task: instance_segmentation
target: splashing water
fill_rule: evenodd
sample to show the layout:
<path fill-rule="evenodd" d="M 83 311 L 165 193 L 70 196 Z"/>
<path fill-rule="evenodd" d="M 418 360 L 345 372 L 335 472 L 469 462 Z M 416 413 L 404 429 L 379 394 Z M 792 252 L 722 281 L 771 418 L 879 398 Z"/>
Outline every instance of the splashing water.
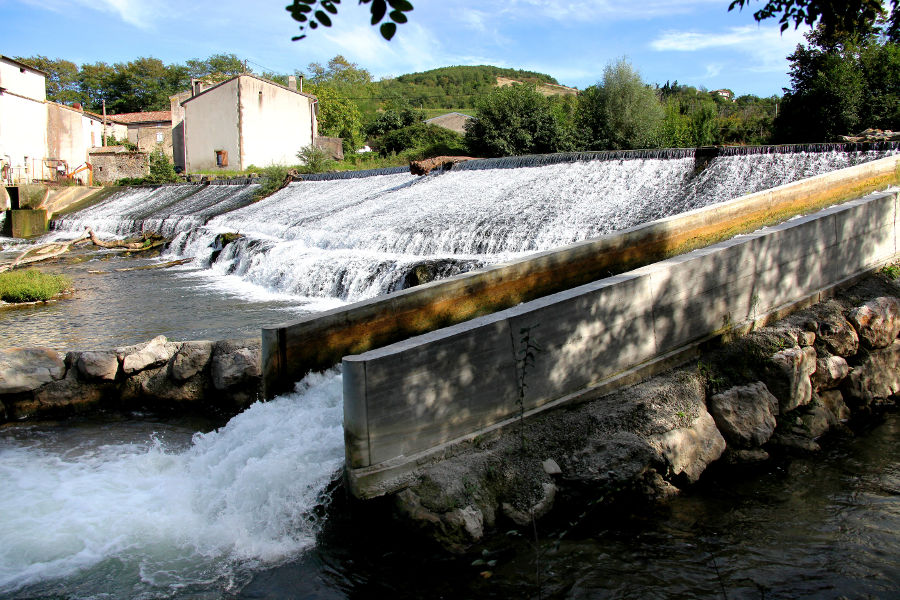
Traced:
<path fill-rule="evenodd" d="M 325 501 L 324 491 L 344 462 L 340 374 L 334 371 L 321 375 L 311 375 L 298 385 L 296 392 L 265 403 L 256 403 L 216 432 L 195 435 L 188 448 L 171 447 L 156 435 L 128 443 L 87 442 L 55 445 L 38 431 L 8 430 L 0 443 L 0 595 L 18 593 L 24 596 L 82 590 L 90 597 L 100 588 L 112 597 L 155 597 L 192 586 L 225 590 L 240 586 L 250 570 L 289 559 L 313 545 L 319 527 L 314 510 Z"/>

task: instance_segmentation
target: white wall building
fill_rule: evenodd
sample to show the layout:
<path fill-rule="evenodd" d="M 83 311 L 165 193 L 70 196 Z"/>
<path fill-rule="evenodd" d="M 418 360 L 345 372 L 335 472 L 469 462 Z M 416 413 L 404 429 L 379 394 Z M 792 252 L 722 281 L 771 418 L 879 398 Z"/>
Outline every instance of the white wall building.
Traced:
<path fill-rule="evenodd" d="M 0 178 L 7 183 L 32 180 L 34 171 L 41 172 L 47 144 L 46 74 L 42 71 L 0 54 Z"/>
<path fill-rule="evenodd" d="M 297 151 L 315 142 L 317 128 L 316 113 L 316 97 L 291 87 L 286 87 L 251 74 L 242 74 L 198 93 L 180 103 L 184 110 L 184 135 L 185 167 L 188 172 L 215 170 L 243 170 L 252 165 L 259 167 L 298 164 Z M 173 118 L 173 127 L 178 125 Z"/>

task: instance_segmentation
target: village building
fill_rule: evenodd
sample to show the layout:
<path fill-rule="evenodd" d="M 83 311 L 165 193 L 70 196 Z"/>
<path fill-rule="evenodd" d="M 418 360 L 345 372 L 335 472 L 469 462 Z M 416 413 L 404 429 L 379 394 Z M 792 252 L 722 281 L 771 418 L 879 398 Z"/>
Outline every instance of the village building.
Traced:
<path fill-rule="evenodd" d="M 151 152 L 160 147 L 171 161 L 173 157 L 173 150 L 172 115 L 171 111 L 151 111 L 146 112 L 129 113 L 110 115 L 108 118 L 126 127 L 126 134 L 125 139 L 141 151 Z"/>
<path fill-rule="evenodd" d="M 190 97 L 180 103 L 184 111 L 182 123 L 173 118 L 173 129 L 183 128 L 184 168 L 189 172 L 216 170 L 244 170 L 251 166 L 287 165 L 298 163 L 297 152 L 304 147 L 315 144 L 317 132 L 317 100 L 315 96 L 302 92 L 302 77 L 299 90 L 296 77 L 289 78 L 289 86 L 284 86 L 251 74 L 241 74 L 206 89 L 194 88 Z M 177 156 L 174 163 L 180 164 Z"/>

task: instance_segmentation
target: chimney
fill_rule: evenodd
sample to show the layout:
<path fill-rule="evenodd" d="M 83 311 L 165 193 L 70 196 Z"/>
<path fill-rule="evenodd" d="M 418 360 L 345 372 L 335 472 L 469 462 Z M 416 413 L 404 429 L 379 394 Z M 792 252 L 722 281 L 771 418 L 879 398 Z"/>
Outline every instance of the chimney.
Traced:
<path fill-rule="evenodd" d="M 198 95 L 203 89 L 203 82 L 197 79 L 191 79 L 192 89 L 192 97 Z"/>
<path fill-rule="evenodd" d="M 291 75 L 289 76 L 288 77 L 288 88 L 295 91 L 298 91 L 297 77 L 292 75 Z"/>
<path fill-rule="evenodd" d="M 74 102 L 72 106 L 73 109 L 81 111 L 82 110 L 82 106 L 81 103 L 77 102 Z"/>
<path fill-rule="evenodd" d="M 303 75 L 300 75 L 299 78 L 299 87 L 298 91 L 301 92 L 303 91 Z"/>

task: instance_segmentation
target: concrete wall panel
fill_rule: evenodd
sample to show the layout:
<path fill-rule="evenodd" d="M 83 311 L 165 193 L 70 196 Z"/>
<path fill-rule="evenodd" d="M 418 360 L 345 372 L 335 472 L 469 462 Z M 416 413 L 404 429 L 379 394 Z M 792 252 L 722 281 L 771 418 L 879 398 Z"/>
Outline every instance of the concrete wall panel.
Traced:
<path fill-rule="evenodd" d="M 623 274 L 525 303 L 509 309 L 344 359 L 346 420 L 351 424 L 347 451 L 351 490 L 361 498 L 390 491 L 393 478 L 405 478 L 425 456 L 515 417 L 521 372 L 522 330 L 526 328 L 539 348 L 526 372 L 524 411 L 573 399 L 600 388 L 614 375 L 686 350 L 694 342 L 721 331 L 741 325 L 815 295 L 896 256 L 895 220 L 897 192 L 885 192 L 704 248 Z"/>

